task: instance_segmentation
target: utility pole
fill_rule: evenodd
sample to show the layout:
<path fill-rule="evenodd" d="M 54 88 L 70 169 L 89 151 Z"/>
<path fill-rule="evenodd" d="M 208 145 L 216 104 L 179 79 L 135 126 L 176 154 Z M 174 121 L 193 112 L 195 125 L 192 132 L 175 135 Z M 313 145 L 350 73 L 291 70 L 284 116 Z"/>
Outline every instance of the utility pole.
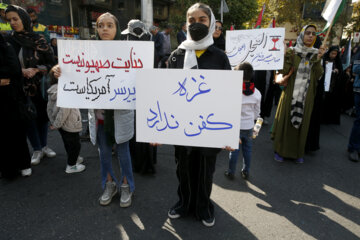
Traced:
<path fill-rule="evenodd" d="M 153 24 L 153 0 L 141 0 L 141 21 L 145 24 L 147 31 Z"/>
<path fill-rule="evenodd" d="M 221 21 L 223 24 L 223 11 L 224 9 L 223 0 L 221 0 L 221 11 L 220 9 L 221 13 Z"/>

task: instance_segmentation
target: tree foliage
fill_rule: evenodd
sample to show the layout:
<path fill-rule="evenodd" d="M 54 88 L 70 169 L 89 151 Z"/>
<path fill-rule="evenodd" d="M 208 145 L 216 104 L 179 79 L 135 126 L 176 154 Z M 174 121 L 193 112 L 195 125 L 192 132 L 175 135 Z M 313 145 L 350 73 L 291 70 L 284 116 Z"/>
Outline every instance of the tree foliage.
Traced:
<path fill-rule="evenodd" d="M 263 4 L 266 4 L 266 9 L 264 14 L 263 21 L 262 20 L 263 25 L 268 25 L 271 18 L 275 17 L 277 23 L 282 23 L 289 22 L 293 24 L 298 30 L 301 30 L 301 27 L 311 22 L 311 19 L 303 19 L 303 13 L 304 3 L 313 4 L 317 4 L 325 2 L 324 0 L 258 0 L 258 14 L 261 10 Z M 254 18 L 253 21 L 257 21 Z"/>
<path fill-rule="evenodd" d="M 347 28 L 347 32 L 350 33 L 355 32 L 359 32 L 360 30 L 360 2 L 357 2 L 353 4 L 353 8 L 352 17 Z"/>
<path fill-rule="evenodd" d="M 229 9 L 229 13 L 224 13 L 223 17 L 224 21 L 225 28 L 229 29 L 230 25 L 233 24 L 235 25 L 237 29 L 241 28 L 244 24 L 252 19 L 256 14 L 258 5 L 256 0 L 226 0 Z M 180 26 L 182 22 L 186 22 L 186 12 L 189 7 L 195 3 L 193 0 L 179 0 L 175 2 L 173 7 L 177 14 L 171 14 L 170 18 L 170 22 L 176 25 L 176 26 Z M 220 20 L 220 15 L 219 11 L 221 3 L 221 0 L 204 0 L 200 2 L 202 2 L 209 5 L 213 11 L 214 14 L 217 20 Z"/>

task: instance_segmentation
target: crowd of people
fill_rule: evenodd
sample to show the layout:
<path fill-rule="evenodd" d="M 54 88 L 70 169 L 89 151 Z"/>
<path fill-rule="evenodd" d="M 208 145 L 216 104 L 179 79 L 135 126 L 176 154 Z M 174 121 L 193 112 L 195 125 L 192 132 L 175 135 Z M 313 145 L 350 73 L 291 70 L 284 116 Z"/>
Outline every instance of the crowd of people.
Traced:
<path fill-rule="evenodd" d="M 244 72 L 239 151 L 224 146 L 229 152 L 229 166 L 225 173 L 226 178 L 234 179 L 239 152 L 242 152 L 243 164 L 241 171 L 242 178 L 249 179 L 254 131 L 254 123 L 260 116 L 265 124 L 269 124 L 273 104 L 278 101 L 276 114 L 272 124 L 271 134 L 274 144 L 274 159 L 279 162 L 290 159 L 303 164 L 305 152 L 319 150 L 320 124 L 340 124 L 340 114 L 347 110 L 355 109 L 356 116 L 348 145 L 349 157 L 351 161 L 359 161 L 360 147 L 360 51 L 354 48 L 351 64 L 344 69 L 340 57 L 340 48 L 332 45 L 327 51 L 321 44 L 316 48 L 314 44 L 318 41 L 315 25 L 306 25 L 301 31 L 295 46 L 286 49 L 283 69 L 279 72 L 269 71 L 254 71 L 250 63 L 242 63 L 235 67 L 235 71 L 240 70 Z M 60 108 L 56 105 L 57 97 L 58 79 L 61 75 L 61 69 L 55 60 L 56 41 L 50 45 L 43 35 L 34 32 L 34 16 L 20 7 L 9 4 L 5 11 L 5 16 L 12 29 L 11 35 L 0 36 L 0 110 L 2 114 L 0 121 L 0 144 L 1 150 L 0 171 L 2 178 L 15 178 L 20 172 L 22 176 L 30 176 L 33 172 L 31 166 L 38 165 L 43 157 L 55 157 L 56 153 L 48 147 L 47 141 L 48 129 L 58 130 L 62 138 L 67 156 L 65 172 L 69 174 L 83 172 L 86 168 L 84 160 L 80 155 L 81 145 L 79 134 L 82 130 L 82 121 L 79 109 Z M 222 22 L 216 20 L 210 7 L 201 3 L 196 3 L 189 8 L 186 15 L 186 21 L 177 35 L 178 47 L 172 52 L 170 36 L 173 27 L 167 26 L 161 33 L 156 25 L 147 30 L 145 24 L 136 19 L 129 21 L 127 29 L 121 31 L 117 18 L 108 12 L 103 14 L 96 20 L 96 40 L 153 41 L 155 46 L 154 59 L 154 68 L 232 70 L 225 49 L 225 41 Z M 135 189 L 134 172 L 154 174 L 158 143 L 138 143 L 135 139 L 135 110 L 113 110 L 89 109 L 89 131 L 91 142 L 98 147 L 99 152 L 102 193 L 99 199 L 101 206 L 109 205 L 116 194 L 120 192 L 120 207 L 130 207 Z M 222 149 L 199 147 L 175 146 L 176 173 L 179 183 L 177 192 L 179 200 L 168 210 L 168 218 L 175 219 L 192 214 L 206 226 L 210 227 L 215 224 L 214 207 L 210 199 L 217 155 Z M 325 89 L 324 70 L 328 62 L 334 62 L 329 89 Z M 120 177 L 116 176 L 112 162 L 114 152 L 120 163 Z M 27 139 L 32 147 L 32 157 L 30 154 Z M 50 80 L 50 88 L 46 83 L 47 75 Z M 344 103 L 342 99 L 351 99 Z"/>

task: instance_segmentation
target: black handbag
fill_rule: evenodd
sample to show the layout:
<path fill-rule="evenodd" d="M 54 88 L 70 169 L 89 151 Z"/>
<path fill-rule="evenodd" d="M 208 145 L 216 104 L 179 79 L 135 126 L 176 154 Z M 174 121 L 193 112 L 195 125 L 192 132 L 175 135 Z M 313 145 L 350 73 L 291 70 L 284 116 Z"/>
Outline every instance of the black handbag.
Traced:
<path fill-rule="evenodd" d="M 30 97 L 28 97 L 30 96 L 26 97 L 26 102 L 19 102 L 19 110 L 20 118 L 24 121 L 31 121 L 36 119 L 37 117 L 37 111 L 35 106 Z"/>

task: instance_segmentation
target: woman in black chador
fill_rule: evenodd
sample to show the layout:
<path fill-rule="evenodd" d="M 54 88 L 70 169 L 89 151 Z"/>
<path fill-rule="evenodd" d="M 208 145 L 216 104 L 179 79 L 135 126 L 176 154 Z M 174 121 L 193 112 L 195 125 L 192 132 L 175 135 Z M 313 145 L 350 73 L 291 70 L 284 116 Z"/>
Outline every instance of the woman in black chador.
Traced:
<path fill-rule="evenodd" d="M 16 176 L 20 170 L 23 176 L 30 176 L 31 174 L 30 158 L 29 151 L 26 139 L 26 121 L 23 121 L 20 112 L 20 107 L 25 105 L 25 97 L 22 86 L 22 76 L 21 67 L 16 54 L 10 44 L 7 44 L 0 33 L 0 117 L 0 173 L 2 177 L 11 178 Z"/>
<path fill-rule="evenodd" d="M 178 190 L 178 201 L 169 209 L 168 216 L 172 219 L 183 217 L 189 214 L 194 214 L 206 226 L 211 228 L 215 223 L 214 207 L 210 198 L 212 189 L 213 177 L 215 170 L 217 155 L 221 149 L 199 147 L 175 146 L 175 155 L 177 166 L 177 176 L 179 181 Z M 215 30 L 215 18 L 209 6 L 201 3 L 196 3 L 189 8 L 186 15 L 188 32 L 187 39 L 169 56 L 169 68 L 184 69 L 205 69 L 232 70 L 229 61 L 225 53 L 214 45 L 213 34 Z"/>
<path fill-rule="evenodd" d="M 340 57 L 339 46 L 331 46 L 327 52 L 324 56 L 323 60 L 324 70 L 326 69 L 326 64 L 331 62 L 333 63 L 332 74 L 329 88 L 329 92 L 325 89 L 323 105 L 322 123 L 329 124 L 340 124 L 341 105 L 342 101 L 343 93 L 345 86 L 343 79 L 343 72 L 342 63 Z"/>
<path fill-rule="evenodd" d="M 41 36 L 33 31 L 30 17 L 26 11 L 22 8 L 14 5 L 9 5 L 5 11 L 6 17 L 9 21 L 13 31 L 8 40 L 13 47 L 20 61 L 24 84 L 25 93 L 35 105 L 37 112 L 37 118 L 30 122 L 28 129 L 28 137 L 33 149 L 33 155 L 31 161 L 31 165 L 37 165 L 44 156 L 51 157 L 55 157 L 56 153 L 47 146 L 48 120 L 46 109 L 47 107 L 46 90 L 45 82 L 43 78 L 55 63 L 53 52 L 45 39 Z"/>

